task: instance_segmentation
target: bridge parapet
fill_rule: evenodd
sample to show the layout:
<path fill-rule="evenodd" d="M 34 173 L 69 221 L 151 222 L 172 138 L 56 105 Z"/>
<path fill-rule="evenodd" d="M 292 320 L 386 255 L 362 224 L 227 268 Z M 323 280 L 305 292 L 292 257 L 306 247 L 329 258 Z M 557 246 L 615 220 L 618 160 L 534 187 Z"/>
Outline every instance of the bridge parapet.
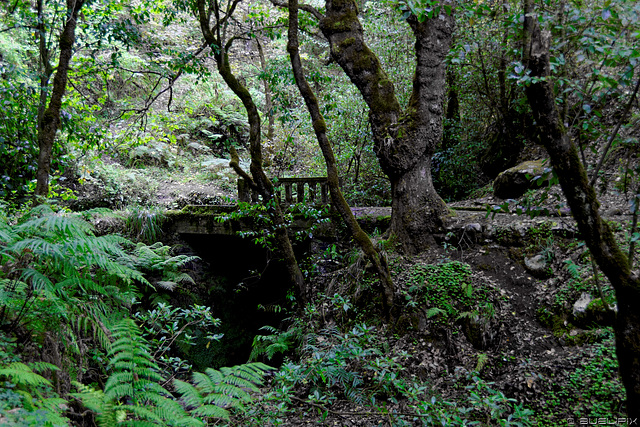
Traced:
<path fill-rule="evenodd" d="M 300 178 L 278 178 L 276 184 L 276 194 L 281 204 L 288 205 L 295 203 L 302 203 L 320 205 L 329 205 L 329 197 L 327 177 L 302 177 Z M 260 200 L 257 191 L 251 189 L 243 179 L 239 177 L 238 182 L 238 201 L 243 202 L 256 203 Z M 282 197 L 282 187 L 284 190 L 284 200 Z"/>

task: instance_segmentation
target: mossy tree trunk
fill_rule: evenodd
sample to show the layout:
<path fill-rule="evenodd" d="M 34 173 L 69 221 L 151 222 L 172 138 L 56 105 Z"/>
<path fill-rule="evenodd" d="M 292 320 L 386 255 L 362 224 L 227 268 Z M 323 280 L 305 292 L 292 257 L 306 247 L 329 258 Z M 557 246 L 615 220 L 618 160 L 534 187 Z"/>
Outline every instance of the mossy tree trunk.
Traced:
<path fill-rule="evenodd" d="M 414 16 L 408 17 L 408 22 L 415 36 L 416 67 L 411 98 L 406 108 L 400 108 L 393 84 L 384 71 L 377 57 L 365 43 L 362 26 L 357 16 L 357 6 L 355 0 L 326 0 L 326 15 L 320 18 L 320 28 L 329 41 L 332 56 L 358 88 L 369 108 L 369 118 L 373 134 L 374 148 L 382 168 L 391 181 L 393 210 L 390 231 L 409 254 L 424 250 L 431 242 L 430 232 L 441 225 L 443 216 L 447 213 L 447 207 L 434 189 L 431 176 L 431 158 L 442 136 L 443 106 L 445 87 L 445 68 L 444 59 L 450 48 L 454 26 L 454 17 L 443 12 L 439 15 L 421 22 Z"/>
<path fill-rule="evenodd" d="M 581 234 L 599 267 L 610 281 L 615 291 L 618 307 L 618 311 L 614 328 L 616 339 L 616 349 L 622 381 L 626 389 L 628 416 L 634 419 L 640 417 L 640 309 L 640 279 L 632 272 L 627 258 L 618 245 L 608 224 L 601 217 L 598 210 L 599 204 L 593 187 L 589 182 L 584 166 L 580 160 L 577 147 L 566 132 L 555 103 L 556 96 L 552 87 L 549 57 L 550 33 L 541 32 L 533 6 L 533 0 L 525 0 L 525 40 L 529 43 L 525 47 L 525 62 L 531 72 L 531 77 L 541 79 L 526 87 L 526 94 L 539 130 L 540 139 L 549 154 L 554 171 L 557 175 Z"/>
<path fill-rule="evenodd" d="M 263 203 L 267 204 L 275 226 L 275 238 L 280 257 L 285 264 L 288 272 L 290 284 L 295 288 L 300 306 L 303 307 L 308 300 L 308 296 L 303 275 L 299 267 L 290 241 L 288 236 L 283 213 L 275 194 L 273 184 L 266 175 L 262 167 L 261 122 L 257 106 L 248 90 L 233 73 L 229 61 L 228 52 L 236 38 L 232 37 L 226 38 L 227 27 L 240 0 L 233 0 L 223 5 L 217 1 L 197 0 L 197 15 L 202 33 L 214 56 L 218 72 L 228 86 L 241 101 L 246 110 L 250 129 L 249 138 L 251 160 L 250 167 L 250 175 L 241 170 L 236 153 L 232 152 L 231 166 L 239 173 L 252 188 L 256 189 L 263 199 Z"/>
<path fill-rule="evenodd" d="M 289 0 L 289 20 L 287 49 L 291 60 L 294 77 L 301 94 L 304 99 L 312 120 L 313 127 L 326 164 L 328 181 L 333 207 L 338 211 L 352 236 L 375 268 L 380 279 L 383 291 L 383 304 L 388 316 L 393 306 L 394 288 L 389 269 L 384 256 L 378 252 L 367 235 L 361 228 L 355 218 L 339 187 L 339 175 L 336 161 L 331 144 L 328 138 L 326 123 L 321 113 L 318 101 L 304 74 L 299 52 L 298 29 L 298 0 Z"/>
<path fill-rule="evenodd" d="M 35 191 L 36 203 L 39 197 L 47 197 L 49 190 L 49 179 L 51 164 L 52 149 L 55 141 L 56 133 L 60 126 L 60 115 L 63 97 L 66 90 L 69 66 L 73 53 L 73 46 L 75 42 L 75 33 L 78 15 L 84 4 L 84 0 L 66 0 L 66 14 L 63 27 L 59 41 L 60 54 L 53 82 L 52 94 L 47 107 L 42 113 L 39 107 L 38 122 L 38 144 L 39 148 L 38 165 L 36 175 L 36 187 Z M 43 78 L 48 82 L 47 72 L 50 74 L 50 53 L 43 39 L 46 35 L 42 33 L 38 35 L 41 39 L 40 47 L 43 64 Z M 38 1 L 38 16 L 42 18 L 42 2 Z M 38 26 L 38 30 L 45 31 L 42 23 Z"/>

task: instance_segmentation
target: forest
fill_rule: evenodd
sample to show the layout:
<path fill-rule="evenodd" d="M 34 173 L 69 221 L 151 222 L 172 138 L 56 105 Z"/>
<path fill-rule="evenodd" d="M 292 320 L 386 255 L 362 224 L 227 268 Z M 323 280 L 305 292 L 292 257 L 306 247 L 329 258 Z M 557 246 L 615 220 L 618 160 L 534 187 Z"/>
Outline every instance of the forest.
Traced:
<path fill-rule="evenodd" d="M 640 415 L 640 277 L 638 269 L 640 193 L 640 2 L 627 0 L 306 0 L 2 0 L 0 7 L 0 425 L 19 426 L 474 426 L 638 425 Z"/>

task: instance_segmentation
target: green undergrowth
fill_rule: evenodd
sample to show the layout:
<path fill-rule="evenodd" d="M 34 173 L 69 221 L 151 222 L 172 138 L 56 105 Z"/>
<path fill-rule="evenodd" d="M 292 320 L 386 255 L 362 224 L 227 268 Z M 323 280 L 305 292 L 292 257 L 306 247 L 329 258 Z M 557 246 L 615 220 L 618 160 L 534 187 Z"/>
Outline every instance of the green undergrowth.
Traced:
<path fill-rule="evenodd" d="M 611 327 L 602 331 L 604 335 L 602 341 L 589 346 L 585 346 L 581 355 L 582 359 L 578 367 L 567 375 L 560 378 L 551 378 L 552 388 L 541 397 L 546 403 L 543 410 L 537 416 L 539 426 L 556 426 L 558 419 L 567 419 L 567 408 L 571 408 L 570 416 L 576 419 L 582 418 L 615 420 L 619 418 L 626 418 L 626 412 L 624 403 L 626 399 L 625 391 L 619 376 L 618 363 L 615 352 L 615 338 Z"/>
<path fill-rule="evenodd" d="M 0 424 L 24 426 L 58 426 L 80 421 L 100 426 L 125 425 L 206 425 L 229 418 L 233 412 L 242 411 L 258 391 L 263 375 L 272 369 L 261 363 L 247 364 L 218 370 L 207 368 L 202 373 L 192 372 L 188 361 L 181 359 L 197 341 L 208 340 L 208 345 L 215 345 L 220 335 L 213 332 L 221 322 L 212 315 L 210 308 L 193 304 L 187 308 L 173 307 L 165 302 L 167 293 L 195 280 L 184 270 L 196 257 L 172 253 L 172 248 L 159 242 L 151 244 L 135 242 L 117 234 L 96 235 L 90 221 L 92 213 L 76 214 L 46 205 L 41 205 L 18 216 L 9 217 L 0 210 L 0 397 Z"/>
<path fill-rule="evenodd" d="M 456 381 L 463 390 L 459 399 L 445 398 L 436 387 L 414 375 L 409 368 L 413 355 L 403 351 L 394 352 L 384 330 L 361 322 L 338 322 L 315 328 L 321 314 L 316 307 L 310 306 L 305 310 L 306 318 L 294 320 L 288 331 L 279 332 L 274 328 L 266 329 L 270 334 L 258 340 L 254 357 L 261 353 L 269 357 L 278 352 L 287 352 L 293 357 L 287 357 L 271 382 L 269 390 L 262 400 L 234 420 L 235 425 L 287 425 L 288 420 L 294 418 L 312 418 L 332 425 L 344 417 L 353 418 L 366 425 L 388 423 L 393 426 L 436 425 L 530 425 L 532 413 L 514 400 L 507 397 L 475 373 L 462 371 L 456 374 Z M 357 309 L 346 299 L 336 295 L 325 300 L 324 307 L 331 307 L 335 315 L 350 313 L 350 318 L 357 318 Z M 350 408 L 358 408 L 352 412 L 334 409 L 344 406 L 347 401 Z"/>
<path fill-rule="evenodd" d="M 471 268 L 468 264 L 457 261 L 450 261 L 437 264 L 417 264 L 411 267 L 406 277 L 406 288 L 404 295 L 406 305 L 410 308 L 418 308 L 425 311 L 427 318 L 434 318 L 437 324 L 444 326 L 468 316 L 479 309 L 492 313 L 494 310 L 491 306 L 490 289 L 482 284 L 474 283 Z"/>

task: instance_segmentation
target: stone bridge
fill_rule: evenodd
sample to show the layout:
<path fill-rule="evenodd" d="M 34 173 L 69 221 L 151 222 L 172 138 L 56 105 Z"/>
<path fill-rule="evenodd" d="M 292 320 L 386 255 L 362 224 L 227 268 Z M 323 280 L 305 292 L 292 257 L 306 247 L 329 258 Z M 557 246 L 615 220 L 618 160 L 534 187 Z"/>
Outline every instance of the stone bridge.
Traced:
<path fill-rule="evenodd" d="M 256 226 L 254 220 L 249 217 L 242 218 L 231 215 L 238 209 L 238 205 L 210 205 L 196 206 L 187 206 L 179 211 L 167 211 L 164 230 L 182 235 L 222 235 L 231 236 L 243 232 L 254 230 Z M 290 209 L 293 204 L 300 203 L 320 209 L 324 212 L 323 217 L 330 219 L 320 223 L 313 232 L 314 236 L 323 239 L 334 239 L 337 235 L 337 214 L 331 210 L 327 179 L 326 177 L 308 177 L 304 178 L 278 178 L 277 183 L 276 194 L 284 210 Z M 354 212 L 364 230 L 372 231 L 376 228 L 383 232 L 389 225 L 390 208 L 352 208 Z M 242 202 L 257 203 L 260 198 L 256 191 L 252 191 L 243 179 L 238 179 L 238 200 Z M 301 214 L 294 214 L 292 222 L 289 227 L 290 234 L 310 229 L 315 221 L 305 217 Z"/>

